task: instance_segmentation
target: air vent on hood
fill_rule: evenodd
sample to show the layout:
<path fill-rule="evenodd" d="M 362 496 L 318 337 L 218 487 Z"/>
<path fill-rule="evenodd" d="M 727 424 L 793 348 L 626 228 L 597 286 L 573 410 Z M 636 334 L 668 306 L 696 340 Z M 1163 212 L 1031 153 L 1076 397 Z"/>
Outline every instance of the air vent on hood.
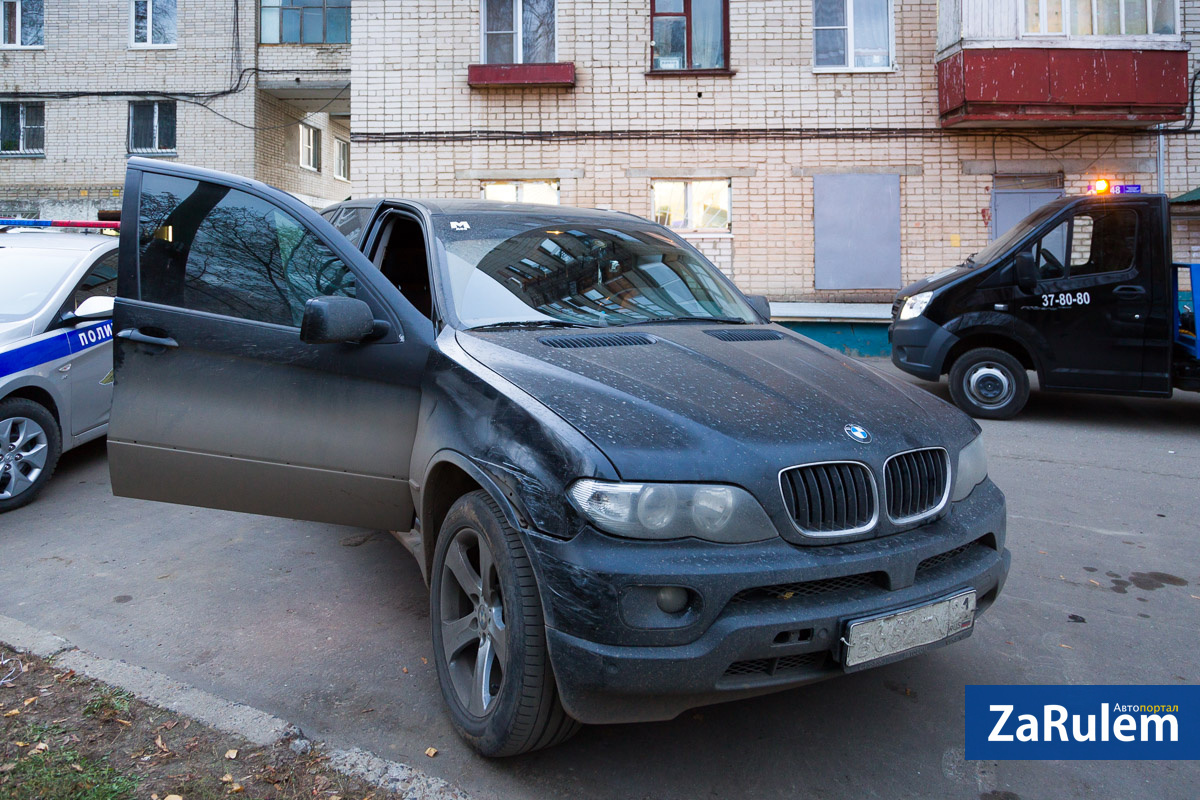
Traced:
<path fill-rule="evenodd" d="M 775 331 L 758 329 L 754 330 L 740 330 L 719 329 L 703 331 L 707 334 L 723 341 L 730 342 L 767 341 L 779 340 L 783 338 L 782 334 Z"/>
<path fill-rule="evenodd" d="M 540 342 L 548 346 L 561 349 L 567 349 L 632 346 L 653 344 L 656 340 L 651 336 L 643 334 L 621 333 L 605 333 L 601 334 L 550 336 L 539 338 Z"/>

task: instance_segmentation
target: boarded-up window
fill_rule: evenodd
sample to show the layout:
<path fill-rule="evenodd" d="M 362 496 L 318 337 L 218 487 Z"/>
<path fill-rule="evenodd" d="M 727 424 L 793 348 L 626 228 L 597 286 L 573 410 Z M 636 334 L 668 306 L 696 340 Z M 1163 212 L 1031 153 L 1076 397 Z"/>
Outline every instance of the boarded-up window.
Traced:
<path fill-rule="evenodd" d="M 871 289 L 898 289 L 901 285 L 899 176 L 892 174 L 831 174 L 814 176 L 814 208 L 816 289 L 822 290 Z"/>

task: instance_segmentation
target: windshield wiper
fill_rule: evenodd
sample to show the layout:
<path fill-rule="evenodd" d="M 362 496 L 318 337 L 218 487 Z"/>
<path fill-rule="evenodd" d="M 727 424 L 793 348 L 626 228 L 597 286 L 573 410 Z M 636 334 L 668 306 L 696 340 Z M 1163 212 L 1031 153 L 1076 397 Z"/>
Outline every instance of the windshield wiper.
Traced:
<path fill-rule="evenodd" d="M 653 318 L 620 323 L 610 327 L 622 327 L 634 325 L 686 322 L 737 324 L 748 324 L 745 319 L 729 317 L 703 317 L 677 316 L 669 317 Z"/>
<path fill-rule="evenodd" d="M 492 330 L 510 328 L 587 328 L 598 327 L 579 323 L 557 320 L 526 320 L 522 321 L 507 321 L 475 326 L 468 330 Z"/>

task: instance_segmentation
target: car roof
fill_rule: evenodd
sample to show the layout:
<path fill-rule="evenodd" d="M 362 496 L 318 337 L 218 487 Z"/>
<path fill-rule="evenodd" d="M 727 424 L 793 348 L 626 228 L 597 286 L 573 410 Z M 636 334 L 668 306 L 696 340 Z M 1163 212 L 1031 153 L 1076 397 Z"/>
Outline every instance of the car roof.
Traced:
<path fill-rule="evenodd" d="M 0 247 L 57 250 L 71 250 L 83 252 L 90 251 L 106 245 L 118 243 L 118 237 L 104 235 L 73 232 L 53 233 L 31 232 L 0 232 Z"/>
<path fill-rule="evenodd" d="M 321 212 L 325 213 L 334 208 L 349 207 L 372 208 L 379 204 L 401 203 L 422 208 L 432 216 L 463 214 L 492 213 L 509 213 L 521 215 L 551 216 L 559 219 L 583 222 L 600 222 L 611 219 L 615 216 L 642 219 L 635 215 L 621 211 L 585 208 L 563 205 L 545 205 L 462 198 L 425 198 L 374 197 L 370 198 L 357 198 L 332 205 Z"/>

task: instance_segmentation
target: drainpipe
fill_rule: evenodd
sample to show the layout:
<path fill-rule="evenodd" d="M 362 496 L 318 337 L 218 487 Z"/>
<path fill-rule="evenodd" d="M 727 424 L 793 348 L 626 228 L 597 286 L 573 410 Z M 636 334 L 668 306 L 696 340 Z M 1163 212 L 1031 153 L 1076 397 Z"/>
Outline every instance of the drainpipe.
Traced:
<path fill-rule="evenodd" d="M 1165 183 L 1164 179 L 1165 167 L 1165 138 L 1163 132 L 1163 125 L 1158 125 L 1157 150 L 1157 156 L 1156 160 L 1157 166 L 1157 180 L 1156 189 L 1158 193 L 1165 193 Z"/>

